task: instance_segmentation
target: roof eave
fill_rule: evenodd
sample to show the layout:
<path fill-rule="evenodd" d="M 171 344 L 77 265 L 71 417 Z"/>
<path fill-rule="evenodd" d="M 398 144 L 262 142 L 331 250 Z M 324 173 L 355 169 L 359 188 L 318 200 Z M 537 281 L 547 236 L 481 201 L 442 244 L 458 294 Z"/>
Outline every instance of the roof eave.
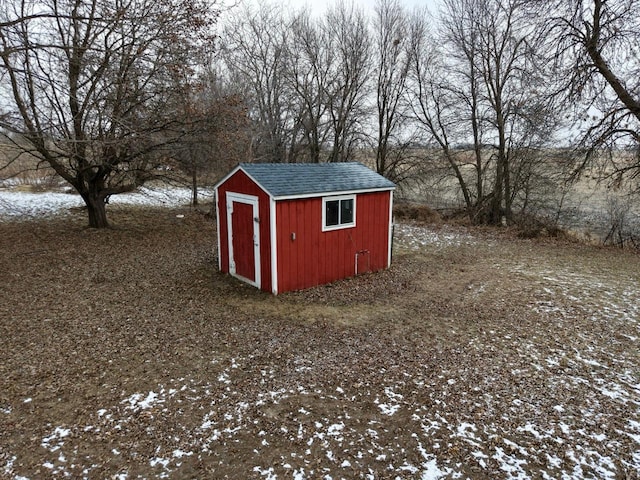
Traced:
<path fill-rule="evenodd" d="M 387 191 L 393 191 L 397 188 L 394 186 L 392 187 L 384 187 L 360 189 L 356 189 L 337 191 L 325 191 L 296 194 L 284 195 L 273 195 L 273 197 L 276 201 L 287 200 L 332 196 L 349 195 L 367 193 L 371 193 Z"/>

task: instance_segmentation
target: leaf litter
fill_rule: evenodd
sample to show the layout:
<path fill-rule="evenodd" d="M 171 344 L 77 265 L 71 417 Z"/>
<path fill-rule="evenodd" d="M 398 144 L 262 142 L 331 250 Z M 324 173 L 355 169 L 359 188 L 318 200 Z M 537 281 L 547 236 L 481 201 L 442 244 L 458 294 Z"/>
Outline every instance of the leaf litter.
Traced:
<path fill-rule="evenodd" d="M 6 221 L 1 224 L 0 363 L 0 477 L 17 479 L 51 477 L 96 478 L 176 478 L 206 476 L 218 478 L 550 478 L 637 478 L 640 464 L 639 258 L 632 253 L 568 243 L 527 240 L 459 227 L 397 224 L 393 268 L 274 298 L 216 272 L 214 224 L 188 208 L 112 207 L 113 229 L 99 232 L 84 229 L 84 216 L 72 214 L 34 222 Z"/>

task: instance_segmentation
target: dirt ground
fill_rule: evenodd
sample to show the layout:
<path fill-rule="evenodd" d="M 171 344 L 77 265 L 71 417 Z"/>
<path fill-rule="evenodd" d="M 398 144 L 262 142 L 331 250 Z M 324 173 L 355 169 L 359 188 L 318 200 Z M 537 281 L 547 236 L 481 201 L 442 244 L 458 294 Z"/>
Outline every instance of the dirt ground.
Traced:
<path fill-rule="evenodd" d="M 112 230 L 87 230 L 82 212 L 38 221 L 0 223 L 0 478 L 40 478 L 473 478 L 640 478 L 640 258 L 637 253 L 594 247 L 557 239 L 520 239 L 509 232 L 404 223 L 396 225 L 394 262 L 390 270 L 274 297 L 217 272 L 214 223 L 189 209 L 112 209 Z"/>

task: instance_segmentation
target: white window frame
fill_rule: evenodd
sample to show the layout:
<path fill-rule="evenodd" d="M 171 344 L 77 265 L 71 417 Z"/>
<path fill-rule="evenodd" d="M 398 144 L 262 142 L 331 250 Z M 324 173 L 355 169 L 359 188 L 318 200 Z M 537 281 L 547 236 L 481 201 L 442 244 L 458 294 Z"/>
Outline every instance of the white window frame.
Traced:
<path fill-rule="evenodd" d="M 322 206 L 322 231 L 329 231 L 341 229 L 352 228 L 356 227 L 356 195 L 341 195 L 337 196 L 333 196 L 323 197 Z M 337 225 L 326 226 L 326 203 L 330 201 L 338 201 L 340 202 L 344 200 L 352 200 L 353 204 L 353 221 L 349 223 L 340 223 L 340 217 L 339 222 Z M 341 206 L 339 202 L 338 214 L 341 215 Z"/>

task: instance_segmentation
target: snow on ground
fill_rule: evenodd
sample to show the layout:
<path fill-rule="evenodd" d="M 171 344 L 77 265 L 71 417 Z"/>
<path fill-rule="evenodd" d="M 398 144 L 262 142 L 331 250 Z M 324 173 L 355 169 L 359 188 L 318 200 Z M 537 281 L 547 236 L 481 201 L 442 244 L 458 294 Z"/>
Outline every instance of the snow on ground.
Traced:
<path fill-rule="evenodd" d="M 70 209 L 83 207 L 84 203 L 79 195 L 71 193 L 53 192 L 28 192 L 6 189 L 0 189 L 0 218 L 40 218 L 44 216 L 62 215 L 69 213 Z M 142 188 L 135 192 L 110 196 L 109 205 L 136 205 L 159 206 L 175 206 L 189 204 L 191 191 L 185 188 L 172 188 L 159 190 L 147 188 Z M 207 197 L 207 193 L 203 192 L 203 196 Z"/>
<path fill-rule="evenodd" d="M 329 472 L 343 472 L 335 478 L 349 478 L 356 472 L 364 472 L 363 478 L 377 478 L 376 470 L 369 467 L 360 470 L 359 465 L 374 463 L 381 471 L 414 478 L 435 479 L 450 475 L 454 478 L 461 477 L 450 468 L 439 466 L 435 455 L 427 453 L 422 444 L 434 426 L 452 428 L 440 419 L 434 422 L 418 410 L 412 416 L 414 434 L 404 439 L 415 451 L 404 451 L 404 455 L 379 440 L 379 436 L 388 434 L 390 427 L 380 420 L 369 420 L 363 427 L 358 416 L 357 398 L 319 391 L 310 387 L 300 386 L 296 389 L 259 392 L 251 401 L 240 400 L 241 394 L 235 389 L 213 384 L 197 385 L 187 379 L 171 381 L 173 387 L 159 386 L 157 391 L 137 393 L 123 399 L 120 404 L 96 410 L 93 424 L 73 426 L 73 432 L 68 428 L 54 427 L 49 435 L 42 439 L 42 445 L 49 453 L 41 465 L 55 474 L 68 477 L 74 471 L 67 467 L 77 461 L 73 452 L 66 455 L 62 453 L 66 437 L 114 437 L 133 428 L 136 421 L 145 423 L 147 429 L 153 429 L 153 423 L 174 414 L 189 401 L 211 406 L 201 414 L 201 420 L 182 431 L 174 440 L 176 449 L 157 449 L 156 455 L 147 461 L 159 479 L 177 471 L 189 457 L 200 459 L 219 449 L 238 443 L 249 433 L 261 439 L 261 447 L 250 454 L 255 464 L 252 471 L 265 478 L 281 478 L 276 472 L 285 472 L 284 478 L 334 478 Z M 310 404 L 317 400 L 346 401 L 346 409 L 335 418 L 318 417 L 303 408 L 291 413 L 295 429 L 282 426 L 274 430 L 271 411 L 291 398 L 304 401 L 304 397 L 309 397 Z M 383 395 L 395 408 L 382 414 L 392 416 L 402 407 L 407 408 L 401 397 L 387 388 Z M 274 447 L 281 448 L 283 440 L 293 447 L 274 464 L 264 460 Z M 224 370 L 224 378 L 232 378 L 237 370 L 230 367 Z M 318 468 L 318 456 L 331 466 Z M 115 463 L 122 455 L 115 448 L 112 452 Z M 119 473 L 120 478 L 128 478 L 128 471 L 124 467 Z M 150 410 L 143 419 L 136 414 L 143 410 Z M 90 455 L 83 459 L 86 465 L 94 461 Z M 252 359 L 233 359 L 242 365 Z M 219 458 L 220 465 L 228 463 L 229 458 Z M 128 457 L 137 458 L 135 450 L 127 453 Z M 87 468 L 82 475 L 90 476 L 92 468 Z M 269 372 L 267 380 L 273 378 L 276 372 Z M 4 468 L 10 472 L 11 464 Z"/>
<path fill-rule="evenodd" d="M 588 407 L 575 411 L 568 396 L 566 404 L 554 406 L 550 422 L 537 423 L 535 413 L 542 406 L 525 397 L 511 399 L 512 407 L 502 415 L 529 409 L 535 414 L 525 422 L 515 424 L 510 432 L 495 423 L 455 417 L 446 413 L 447 392 L 432 386 L 419 374 L 377 392 L 346 385 L 326 392 L 314 385 L 299 384 L 296 388 L 271 390 L 267 385 L 283 372 L 263 371 L 264 389 L 258 389 L 250 399 L 240 389 L 243 373 L 251 370 L 253 358 L 232 358 L 232 364 L 223 369 L 217 383 L 199 384 L 187 378 L 176 379 L 151 391 L 128 394 L 117 405 L 106 405 L 96 409 L 90 425 L 53 426 L 40 444 L 49 453 L 43 457 L 42 467 L 57 476 L 76 476 L 75 464 L 90 465 L 81 472 L 88 479 L 101 462 L 86 451 L 80 459 L 77 449 L 65 450 L 65 443 L 70 436 L 93 442 L 100 438 L 117 438 L 137 429 L 151 434 L 157 422 L 173 421 L 181 425 L 168 448 L 159 447 L 147 462 L 157 478 L 180 476 L 181 468 L 189 461 L 202 462 L 214 455 L 219 468 L 230 462 L 223 452 L 233 452 L 249 437 L 260 439 L 260 446 L 242 455 L 244 461 L 253 462 L 254 478 L 276 479 L 281 478 L 379 478 L 382 473 L 390 478 L 473 478 L 466 471 L 483 472 L 490 465 L 499 470 L 505 479 L 529 479 L 536 470 L 535 478 L 554 479 L 621 478 L 625 472 L 640 472 L 640 385 L 631 385 L 619 376 L 615 385 L 608 378 L 609 388 L 617 389 L 613 395 L 598 388 L 598 378 L 574 380 L 593 382 L 593 398 Z M 608 439 L 607 432 L 612 428 L 623 431 L 636 446 L 637 452 L 632 458 L 619 457 L 620 442 Z M 111 463 L 123 463 L 117 478 L 129 478 L 127 464 L 133 460 L 142 461 L 144 455 L 133 447 L 125 456 L 117 449 L 112 450 Z M 499 401 L 481 381 L 469 395 L 488 406 Z M 615 419 L 605 408 L 606 402 L 627 403 L 633 419 Z M 466 464 L 439 461 L 439 453 L 467 450 Z M 204 406 L 195 422 L 186 419 L 185 413 L 193 403 Z M 339 405 L 334 417 L 325 416 L 317 406 L 329 402 Z M 380 414 L 362 414 L 361 407 L 372 396 Z M 412 399 L 408 399 L 398 391 L 410 391 Z M 552 383 L 565 381 L 552 377 L 550 388 L 557 388 Z M 455 389 L 456 379 L 445 382 Z M 6 473 L 11 473 L 11 463 L 4 467 Z M 400 428 L 396 417 L 402 417 Z"/>
<path fill-rule="evenodd" d="M 472 245 L 478 241 L 473 235 L 457 231 L 449 230 L 445 227 L 437 229 L 425 228 L 424 226 L 401 223 L 394 224 L 394 242 L 409 250 L 419 250 L 427 246 L 437 247 L 437 249 L 465 245 Z"/>

